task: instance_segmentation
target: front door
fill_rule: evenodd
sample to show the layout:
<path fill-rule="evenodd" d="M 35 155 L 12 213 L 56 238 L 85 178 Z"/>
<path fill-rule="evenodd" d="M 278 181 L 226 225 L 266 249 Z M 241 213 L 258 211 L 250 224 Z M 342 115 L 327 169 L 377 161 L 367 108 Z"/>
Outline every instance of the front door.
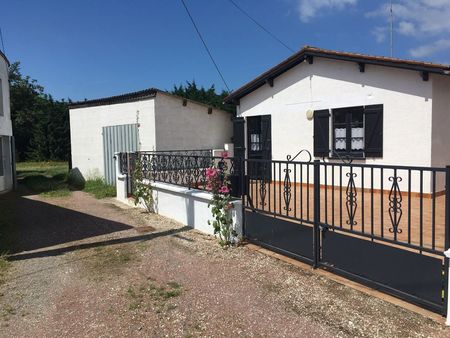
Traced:
<path fill-rule="evenodd" d="M 249 176 L 252 178 L 260 178 L 271 179 L 271 165 L 270 161 L 272 157 L 271 140 L 271 115 L 263 115 L 261 116 L 247 117 L 247 157 L 251 160 L 261 160 L 259 161 L 251 161 L 249 168 Z"/>

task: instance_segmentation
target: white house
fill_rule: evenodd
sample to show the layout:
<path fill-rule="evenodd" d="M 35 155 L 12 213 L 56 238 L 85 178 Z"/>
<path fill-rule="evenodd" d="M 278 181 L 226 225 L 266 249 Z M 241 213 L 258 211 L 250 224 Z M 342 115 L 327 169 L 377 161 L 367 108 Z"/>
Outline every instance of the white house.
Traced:
<path fill-rule="evenodd" d="M 12 189 L 14 185 L 14 177 L 15 173 L 13 144 L 14 144 L 12 131 L 12 127 L 10 111 L 9 79 L 8 74 L 9 62 L 5 55 L 0 50 L 0 193 L 6 192 Z"/>
<path fill-rule="evenodd" d="M 227 112 L 190 100 L 179 97 L 157 89 L 152 88 L 146 90 L 105 98 L 75 103 L 70 106 L 70 118 L 72 167 L 77 168 L 85 178 L 96 176 L 105 177 L 109 184 L 115 183 L 114 153 L 124 151 L 152 151 L 214 149 L 222 149 L 225 143 L 231 143 L 232 131 L 231 114 Z"/>
<path fill-rule="evenodd" d="M 384 57 L 380 57 L 327 50 L 307 46 L 290 57 L 230 94 L 225 101 L 237 104 L 237 115 L 235 132 L 243 135 L 241 144 L 235 144 L 235 154 L 241 153 L 249 158 L 285 160 L 288 154 L 294 156 L 302 149 L 310 151 L 315 158 L 327 161 L 337 161 L 343 158 L 351 158 L 356 163 L 420 166 L 445 166 L 450 164 L 450 67 L 446 65 Z M 443 189 L 442 178 L 438 178 L 439 190 Z M 239 132 L 239 126 L 246 126 L 243 132 Z"/>

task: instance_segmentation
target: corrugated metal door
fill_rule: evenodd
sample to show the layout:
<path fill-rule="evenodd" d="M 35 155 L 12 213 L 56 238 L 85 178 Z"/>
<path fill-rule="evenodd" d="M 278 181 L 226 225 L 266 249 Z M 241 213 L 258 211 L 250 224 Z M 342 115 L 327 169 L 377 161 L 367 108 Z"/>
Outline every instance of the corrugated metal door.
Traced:
<path fill-rule="evenodd" d="M 114 155 L 117 152 L 133 152 L 138 151 L 138 124 L 127 124 L 125 125 L 107 126 L 103 128 L 103 132 L 104 166 L 105 179 L 108 184 L 114 185 L 116 178 Z"/>

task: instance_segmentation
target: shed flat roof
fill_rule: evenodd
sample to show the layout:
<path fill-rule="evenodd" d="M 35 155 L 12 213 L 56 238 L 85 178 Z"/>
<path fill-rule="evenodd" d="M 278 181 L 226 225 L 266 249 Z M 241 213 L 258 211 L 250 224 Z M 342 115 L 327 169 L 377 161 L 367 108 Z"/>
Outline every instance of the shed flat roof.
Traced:
<path fill-rule="evenodd" d="M 106 105 L 112 104 L 132 102 L 154 97 L 156 96 L 157 92 L 163 92 L 158 89 L 154 88 L 147 88 L 149 89 L 118 95 L 96 99 L 80 101 L 72 103 L 68 107 L 72 109 L 88 107 Z"/>
<path fill-rule="evenodd" d="M 299 51 L 286 59 L 277 65 L 271 68 L 254 79 L 233 92 L 225 98 L 225 102 L 230 103 L 235 102 L 243 97 L 262 86 L 267 82 L 270 81 L 309 58 L 319 57 L 344 61 L 398 68 L 443 75 L 450 75 L 450 66 L 448 65 L 420 61 L 394 58 L 390 57 L 379 56 L 322 49 L 316 47 L 306 46 Z"/>

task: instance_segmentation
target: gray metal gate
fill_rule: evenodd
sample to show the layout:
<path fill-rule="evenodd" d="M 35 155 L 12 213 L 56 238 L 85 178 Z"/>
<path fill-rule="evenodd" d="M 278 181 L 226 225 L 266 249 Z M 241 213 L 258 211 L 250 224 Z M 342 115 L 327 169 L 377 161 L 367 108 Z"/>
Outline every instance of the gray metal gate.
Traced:
<path fill-rule="evenodd" d="M 445 314 L 448 294 L 447 276 L 448 262 L 443 253 L 450 247 L 450 167 L 421 167 L 331 162 L 304 162 L 246 159 L 244 167 L 247 179 L 246 194 L 243 198 L 244 215 L 244 235 L 247 240 L 281 253 L 312 264 L 314 268 L 320 267 L 436 312 Z M 272 168 L 270 177 L 260 174 L 260 168 Z"/>
<path fill-rule="evenodd" d="M 134 152 L 138 151 L 138 124 L 126 124 L 124 125 L 120 125 L 103 127 L 102 133 L 103 135 L 104 171 L 106 183 L 113 185 L 115 184 L 116 176 L 114 154 L 118 152 Z"/>

